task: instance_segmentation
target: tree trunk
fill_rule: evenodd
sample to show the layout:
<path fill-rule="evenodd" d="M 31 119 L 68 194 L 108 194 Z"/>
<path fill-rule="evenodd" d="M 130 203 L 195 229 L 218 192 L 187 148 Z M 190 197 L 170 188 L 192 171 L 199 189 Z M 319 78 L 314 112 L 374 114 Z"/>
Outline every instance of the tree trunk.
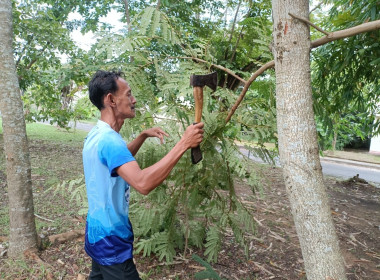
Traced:
<path fill-rule="evenodd" d="M 241 0 L 240 0 L 235 14 L 234 21 L 233 21 L 230 35 L 228 44 L 227 45 L 225 52 L 225 59 L 226 61 L 228 57 L 228 53 L 229 49 L 233 36 L 236 23 L 241 3 Z"/>
<path fill-rule="evenodd" d="M 8 190 L 10 226 L 9 249 L 9 256 L 16 258 L 21 256 L 23 252 L 31 248 L 37 248 L 37 235 L 35 226 L 30 163 L 23 108 L 13 55 L 12 44 L 13 37 L 12 28 L 12 4 L 10 0 L 5 1 L 1 0 L 0 5 L 0 107 L 3 123 L 4 145 L 4 150 L 6 158 L 6 169 Z"/>
<path fill-rule="evenodd" d="M 300 21 L 291 18 L 288 12 L 308 19 L 309 0 L 272 0 L 274 45 L 273 52 L 275 59 L 277 117 L 279 141 L 279 152 L 287 191 L 297 232 L 301 247 L 308 280 L 337 280 L 346 279 L 344 263 L 341 255 L 324 184 L 318 151 L 317 138 L 312 99 L 310 69 L 310 36 L 309 27 Z"/>
<path fill-rule="evenodd" d="M 130 15 L 129 7 L 129 3 L 128 0 L 124 0 L 125 8 L 125 14 L 127 23 L 128 27 L 127 25 L 128 31 L 128 36 L 131 36 L 132 31 Z M 130 56 L 130 63 L 133 63 L 134 61 L 134 57 L 132 56 Z"/>
<path fill-rule="evenodd" d="M 131 32 L 131 23 L 129 9 L 129 5 L 128 0 L 124 0 L 125 8 L 125 15 L 128 27 L 127 26 L 128 30 L 129 35 L 128 33 L 129 36 Z"/>

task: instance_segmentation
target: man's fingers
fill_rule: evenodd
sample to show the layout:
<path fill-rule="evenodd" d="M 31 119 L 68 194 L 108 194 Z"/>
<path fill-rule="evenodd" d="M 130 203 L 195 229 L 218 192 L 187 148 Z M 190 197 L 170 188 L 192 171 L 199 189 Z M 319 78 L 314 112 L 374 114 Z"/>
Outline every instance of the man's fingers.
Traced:
<path fill-rule="evenodd" d="M 193 124 L 199 128 L 203 128 L 204 127 L 204 123 L 202 122 L 199 123 Z"/>
<path fill-rule="evenodd" d="M 161 144 L 165 143 L 164 142 L 164 138 L 162 133 L 158 133 L 158 136 L 157 136 L 160 140 Z"/>
<path fill-rule="evenodd" d="M 161 131 L 162 134 L 168 137 L 169 135 L 169 134 L 163 131 Z"/>

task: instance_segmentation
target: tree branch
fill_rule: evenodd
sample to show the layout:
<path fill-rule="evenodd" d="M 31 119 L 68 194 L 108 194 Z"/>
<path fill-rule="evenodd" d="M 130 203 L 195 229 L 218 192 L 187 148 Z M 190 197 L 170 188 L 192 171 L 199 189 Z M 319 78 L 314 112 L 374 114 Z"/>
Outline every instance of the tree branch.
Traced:
<path fill-rule="evenodd" d="M 311 42 L 311 48 L 315 48 L 325 44 L 329 42 L 344 38 L 353 36 L 362 33 L 366 32 L 380 29 L 380 20 L 376 20 L 376 21 L 369 22 L 350 28 L 342 30 L 329 33 L 329 35 L 318 39 Z"/>
<path fill-rule="evenodd" d="M 240 81 L 244 84 L 248 83 L 247 82 L 247 81 L 240 77 L 230 70 L 222 66 L 214 64 L 211 64 L 210 67 L 213 67 L 221 70 L 227 73 Z M 190 59 L 203 63 L 207 64 L 210 62 L 194 57 L 180 57 L 178 58 L 186 59 Z"/>
<path fill-rule="evenodd" d="M 328 36 L 330 33 L 327 32 L 322 29 L 305 18 L 300 17 L 295 15 L 291 13 L 289 13 L 290 16 L 303 22 L 313 27 L 317 30 L 323 33 Z"/>
<path fill-rule="evenodd" d="M 39 51 L 39 54 L 41 55 L 36 56 L 38 57 L 34 59 L 27 65 L 25 69 L 30 69 L 34 64 L 35 63 L 37 62 L 39 57 L 43 55 L 44 52 L 50 43 L 49 40 L 44 47 L 44 48 Z"/>
<path fill-rule="evenodd" d="M 25 44 L 21 52 L 20 53 L 19 57 L 16 63 L 16 69 L 17 69 L 20 62 L 22 58 L 28 44 Z"/>
<path fill-rule="evenodd" d="M 350 28 L 342 30 L 329 33 L 328 35 L 318 39 L 311 42 L 311 48 L 315 48 L 325 44 L 332 41 L 357 35 L 358 34 L 366 32 L 380 29 L 380 19 L 375 21 L 369 22 Z M 229 122 L 232 116 L 235 112 L 238 106 L 239 106 L 252 82 L 261 74 L 268 69 L 272 68 L 276 65 L 274 61 L 270 61 L 257 70 L 246 83 L 242 91 L 237 100 L 231 109 L 225 121 Z"/>
<path fill-rule="evenodd" d="M 316 5 L 313 9 L 310 10 L 309 14 L 310 14 L 315 10 L 319 8 L 323 3 L 324 2 L 320 2 L 320 3 Z"/>
<path fill-rule="evenodd" d="M 210 68 L 213 67 L 221 70 L 227 73 L 237 79 L 244 84 L 248 83 L 247 82 L 246 80 L 237 75 L 229 69 L 219 65 L 215 64 L 213 64 L 205 60 L 194 57 L 166 57 L 165 60 L 170 59 L 186 59 L 191 60 L 189 59 L 196 61 L 207 64 L 210 64 Z M 139 69 L 142 69 L 154 63 L 155 62 L 150 62 L 139 67 Z"/>
<path fill-rule="evenodd" d="M 275 64 L 274 60 L 273 60 L 269 62 L 260 67 L 251 77 L 246 83 L 242 91 L 237 100 L 231 109 L 225 121 L 226 123 L 229 122 L 232 116 L 235 112 L 238 107 L 245 96 L 245 95 L 253 81 L 261 74 L 268 69 L 272 68 L 276 65 Z"/>
<path fill-rule="evenodd" d="M 244 26 L 242 27 L 236 42 L 233 52 L 230 59 L 230 63 L 232 63 L 234 58 L 236 54 L 237 49 L 241 38 L 243 34 Z"/>

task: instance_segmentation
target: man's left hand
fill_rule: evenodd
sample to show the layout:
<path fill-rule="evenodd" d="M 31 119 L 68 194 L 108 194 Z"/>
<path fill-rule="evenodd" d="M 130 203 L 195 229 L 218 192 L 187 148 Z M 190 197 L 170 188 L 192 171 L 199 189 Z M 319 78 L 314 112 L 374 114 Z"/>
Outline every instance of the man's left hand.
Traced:
<path fill-rule="evenodd" d="M 162 128 L 157 127 L 153 127 L 153 128 L 148 129 L 144 131 L 143 132 L 146 137 L 156 137 L 160 139 L 161 144 L 165 143 L 164 142 L 164 136 L 169 136 L 169 134 L 168 134 L 161 129 Z"/>

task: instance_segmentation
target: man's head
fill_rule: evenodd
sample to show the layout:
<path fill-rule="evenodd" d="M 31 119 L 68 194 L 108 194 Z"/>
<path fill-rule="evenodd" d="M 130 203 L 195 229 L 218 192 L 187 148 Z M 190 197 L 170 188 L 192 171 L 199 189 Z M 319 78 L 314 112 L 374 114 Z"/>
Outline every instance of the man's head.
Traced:
<path fill-rule="evenodd" d="M 123 76 L 121 72 L 112 71 L 110 72 L 106 71 L 98 70 L 93 77 L 89 84 L 89 97 L 92 103 L 100 110 L 104 108 L 103 99 L 108 93 L 115 94 L 118 89 L 117 80 Z"/>

